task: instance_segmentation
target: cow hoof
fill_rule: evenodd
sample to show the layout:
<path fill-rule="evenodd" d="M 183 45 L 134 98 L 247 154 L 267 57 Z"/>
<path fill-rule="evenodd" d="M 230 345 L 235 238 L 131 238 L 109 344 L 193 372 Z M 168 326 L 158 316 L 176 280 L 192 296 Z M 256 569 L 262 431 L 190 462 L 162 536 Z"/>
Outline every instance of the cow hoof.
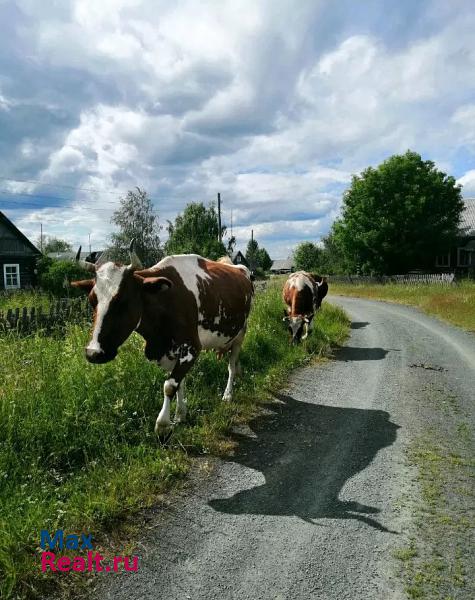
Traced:
<path fill-rule="evenodd" d="M 226 393 L 223 396 L 222 400 L 225 402 L 231 402 L 232 400 L 232 394 Z"/>

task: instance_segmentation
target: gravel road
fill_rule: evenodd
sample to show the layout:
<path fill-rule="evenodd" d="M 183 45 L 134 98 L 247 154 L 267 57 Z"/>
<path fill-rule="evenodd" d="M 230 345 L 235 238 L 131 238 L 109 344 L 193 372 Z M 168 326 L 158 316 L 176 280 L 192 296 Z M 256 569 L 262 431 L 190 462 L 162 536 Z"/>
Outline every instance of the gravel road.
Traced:
<path fill-rule="evenodd" d="M 346 346 L 337 352 L 334 360 L 300 369 L 270 407 L 244 430 L 235 432 L 240 448 L 230 461 L 215 461 L 211 472 L 197 468 L 186 490 L 174 495 L 151 516 L 141 542 L 139 573 L 102 576 L 96 590 L 97 597 L 114 599 L 201 600 L 255 599 L 382 600 L 405 598 L 392 553 L 403 544 L 412 528 L 410 512 L 401 507 L 401 497 L 418 494 L 414 468 L 407 465 L 404 449 L 425 425 L 438 418 L 431 402 L 449 391 L 473 424 L 475 378 L 475 336 L 453 328 L 408 307 L 359 299 L 330 298 L 331 302 L 341 305 L 352 318 L 351 336 Z"/>

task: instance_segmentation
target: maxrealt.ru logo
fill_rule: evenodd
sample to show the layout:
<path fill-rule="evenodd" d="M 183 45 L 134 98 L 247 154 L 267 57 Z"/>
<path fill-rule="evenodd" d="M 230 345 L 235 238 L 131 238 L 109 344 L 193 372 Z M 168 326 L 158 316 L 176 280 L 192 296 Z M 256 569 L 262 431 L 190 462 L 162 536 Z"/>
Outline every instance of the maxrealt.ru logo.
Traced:
<path fill-rule="evenodd" d="M 42 572 L 51 571 L 66 572 L 70 571 L 81 572 L 117 572 L 121 570 L 138 571 L 138 557 L 114 556 L 110 562 L 105 562 L 105 557 L 98 552 L 94 551 L 92 534 L 65 534 L 63 530 L 56 530 L 52 536 L 47 530 L 41 530 L 40 537 L 40 546 L 43 551 L 41 555 L 41 568 Z M 61 555 L 57 553 L 65 550 L 70 551 L 86 552 L 86 555 L 70 556 Z"/>

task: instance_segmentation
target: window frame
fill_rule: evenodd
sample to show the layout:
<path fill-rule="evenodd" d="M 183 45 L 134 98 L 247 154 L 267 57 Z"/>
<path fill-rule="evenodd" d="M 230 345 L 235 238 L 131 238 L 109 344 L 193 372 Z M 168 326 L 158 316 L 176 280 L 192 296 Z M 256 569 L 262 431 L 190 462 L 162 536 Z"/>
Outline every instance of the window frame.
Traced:
<path fill-rule="evenodd" d="M 457 266 L 460 267 L 470 267 L 472 263 L 472 259 L 471 255 L 472 253 L 468 250 L 464 249 L 466 248 L 459 247 L 457 250 Z M 461 259 L 462 253 L 463 252 L 464 252 L 464 256 L 466 256 L 467 261 L 466 263 L 462 263 Z"/>
<path fill-rule="evenodd" d="M 436 261 L 435 266 L 440 267 L 448 267 L 450 266 L 451 252 L 449 251 L 448 253 L 441 255 L 437 255 L 436 257 Z M 446 258 L 446 261 L 441 261 L 442 258 Z"/>
<path fill-rule="evenodd" d="M 22 289 L 21 288 L 20 267 L 19 263 L 4 263 L 3 266 L 4 288 L 6 290 Z M 7 285 L 7 267 L 16 267 L 16 273 L 15 273 L 17 281 L 17 285 Z"/>

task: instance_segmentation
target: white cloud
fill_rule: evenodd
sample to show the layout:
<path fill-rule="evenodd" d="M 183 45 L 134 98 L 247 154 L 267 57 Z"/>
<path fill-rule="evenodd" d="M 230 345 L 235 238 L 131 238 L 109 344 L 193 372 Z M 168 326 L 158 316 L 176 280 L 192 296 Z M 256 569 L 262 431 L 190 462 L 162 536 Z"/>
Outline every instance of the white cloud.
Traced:
<path fill-rule="evenodd" d="M 475 196 L 475 168 L 466 172 L 462 177 L 457 180 L 457 184 L 462 185 L 463 187 L 463 193 L 465 197 L 471 196 Z"/>
<path fill-rule="evenodd" d="M 375 25 L 378 19 L 363 19 L 364 25 L 337 10 L 334 3 L 252 0 L 205 3 L 189 0 L 172 3 L 161 0 L 79 0 L 41 5 L 31 0 L 17 0 L 18 12 L 24 16 L 17 26 L 15 54 L 4 47 L 4 54 L 25 57 L 1 79 L 0 118 L 9 116 L 2 130 L 8 131 L 8 151 L 0 153 L 0 171 L 10 173 L 17 169 L 20 179 L 39 179 L 44 185 L 7 184 L 14 191 L 45 193 L 45 182 L 99 190 L 93 194 L 79 190 L 47 192 L 67 199 L 64 207 L 16 211 L 25 227 L 42 219 L 48 228 L 74 242 L 92 229 L 94 238 L 103 243 L 111 229 L 108 220 L 120 194 L 136 184 L 145 187 L 156 201 L 163 219 L 172 218 L 190 201 L 210 201 L 221 191 L 228 225 L 231 206 L 240 246 L 246 243 L 252 227 L 276 255 L 284 256 L 299 239 L 316 239 L 325 234 L 338 211 L 342 191 L 348 184 L 352 173 L 411 147 L 460 177 L 465 191 L 474 189 L 472 170 L 464 175 L 457 163 L 460 152 L 473 152 L 475 141 L 475 79 L 469 75 L 475 71 L 474 12 L 462 10 L 448 12 L 439 2 L 402 32 Z M 361 9 L 378 13 L 381 25 L 386 17 L 384 6 Z"/>

